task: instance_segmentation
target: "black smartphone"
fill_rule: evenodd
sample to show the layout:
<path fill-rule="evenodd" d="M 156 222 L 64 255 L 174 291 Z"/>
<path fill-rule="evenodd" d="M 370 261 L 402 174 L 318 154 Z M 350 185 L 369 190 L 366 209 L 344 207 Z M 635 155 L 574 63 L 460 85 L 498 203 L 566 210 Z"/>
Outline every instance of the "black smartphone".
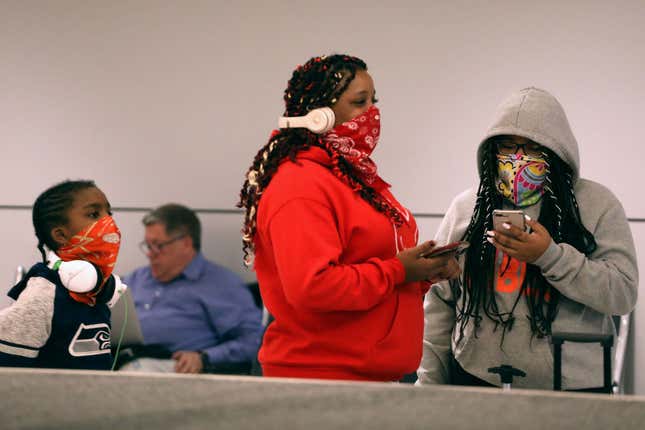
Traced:
<path fill-rule="evenodd" d="M 446 245 L 435 248 L 427 254 L 422 257 L 426 257 L 424 258 L 434 257 L 445 254 L 450 253 L 455 253 L 455 256 L 461 255 L 469 247 L 469 243 L 465 241 L 458 241 Z"/>

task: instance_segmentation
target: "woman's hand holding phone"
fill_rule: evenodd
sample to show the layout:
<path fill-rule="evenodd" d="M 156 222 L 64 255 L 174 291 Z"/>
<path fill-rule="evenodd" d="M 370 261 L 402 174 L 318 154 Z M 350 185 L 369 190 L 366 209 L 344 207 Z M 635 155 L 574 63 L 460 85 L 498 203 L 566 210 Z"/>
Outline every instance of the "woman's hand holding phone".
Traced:
<path fill-rule="evenodd" d="M 507 220 L 495 222 L 495 213 L 506 212 L 512 212 L 495 210 L 494 213 L 494 230 L 486 232 L 488 241 L 494 246 L 511 257 L 523 262 L 532 263 L 540 257 L 546 250 L 551 243 L 552 239 L 549 233 L 543 225 L 536 221 L 532 220 L 521 211 L 511 211 L 514 212 L 521 212 L 523 222 L 519 222 L 516 217 L 514 223 Z"/>
<path fill-rule="evenodd" d="M 459 265 L 454 257 L 456 251 L 438 253 L 438 255 L 431 256 L 432 252 L 436 247 L 435 241 L 428 241 L 416 247 L 407 249 L 398 253 L 397 257 L 404 266 L 406 274 L 406 282 L 423 281 L 437 282 L 458 277 L 461 272 Z"/>

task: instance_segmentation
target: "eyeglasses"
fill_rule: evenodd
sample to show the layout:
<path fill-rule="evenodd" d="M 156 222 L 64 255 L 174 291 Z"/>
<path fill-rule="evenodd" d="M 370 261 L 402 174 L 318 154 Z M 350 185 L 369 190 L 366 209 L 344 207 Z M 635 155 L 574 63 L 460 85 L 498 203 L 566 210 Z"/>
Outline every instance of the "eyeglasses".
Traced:
<path fill-rule="evenodd" d="M 157 254 L 162 252 L 165 247 L 187 236 L 184 234 L 170 239 L 164 242 L 155 244 L 150 244 L 145 241 L 139 242 L 139 248 L 145 255 L 152 254 Z"/>
<path fill-rule="evenodd" d="M 521 150 L 525 155 L 534 156 L 541 156 L 543 152 L 543 148 L 540 144 L 533 142 L 529 142 L 525 144 L 517 144 L 510 141 L 504 140 L 496 142 L 496 148 L 498 153 L 504 155 L 513 154 L 517 154 Z"/>

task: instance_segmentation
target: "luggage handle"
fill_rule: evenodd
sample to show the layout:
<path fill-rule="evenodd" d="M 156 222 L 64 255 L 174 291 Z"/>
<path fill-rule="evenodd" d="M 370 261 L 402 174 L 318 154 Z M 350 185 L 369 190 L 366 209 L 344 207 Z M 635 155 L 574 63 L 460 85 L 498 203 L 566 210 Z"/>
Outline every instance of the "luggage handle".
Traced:
<path fill-rule="evenodd" d="M 565 341 L 580 343 L 600 343 L 603 348 L 603 375 L 604 383 L 603 387 L 581 390 L 578 391 L 607 392 L 605 393 L 612 393 L 611 372 L 611 350 L 614 338 L 613 334 L 598 334 L 584 333 L 562 332 L 552 332 L 551 339 L 554 348 L 553 352 L 554 356 L 554 368 L 553 389 L 556 391 L 562 391 L 562 375 L 561 371 L 562 359 L 562 346 Z"/>

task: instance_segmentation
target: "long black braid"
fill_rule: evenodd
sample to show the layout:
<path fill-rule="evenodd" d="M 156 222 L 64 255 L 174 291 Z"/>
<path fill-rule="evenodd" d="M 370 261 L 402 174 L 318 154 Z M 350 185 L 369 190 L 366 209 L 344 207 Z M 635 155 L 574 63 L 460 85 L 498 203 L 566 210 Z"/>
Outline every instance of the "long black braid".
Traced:
<path fill-rule="evenodd" d="M 451 282 L 451 287 L 459 302 L 457 318 L 459 325 L 459 341 L 464 335 L 464 331 L 469 322 L 470 318 L 474 319 L 475 335 L 483 317 L 487 317 L 503 328 L 502 341 L 507 330 L 511 330 L 515 319 L 513 311 L 522 295 L 526 296 L 532 333 L 540 338 L 551 333 L 551 323 L 555 320 L 560 293 L 545 280 L 537 266 L 527 264 L 526 275 L 517 299 L 510 312 L 500 312 L 495 297 L 495 265 L 496 249 L 487 240 L 486 231 L 493 229 L 492 213 L 495 208 L 501 208 L 503 199 L 496 189 L 497 166 L 495 136 L 484 143 L 482 165 L 476 203 L 470 223 L 462 239 L 472 243 L 465 256 L 462 292 L 459 280 Z M 555 243 L 568 243 L 588 256 L 597 248 L 593 235 L 583 226 L 573 188 L 573 174 L 571 168 L 552 151 L 543 147 L 542 157 L 546 162 L 546 175 L 544 184 L 542 202 L 538 221 L 548 230 Z"/>
<path fill-rule="evenodd" d="M 52 237 L 51 232 L 55 227 L 67 225 L 68 221 L 67 213 L 74 203 L 75 194 L 84 189 L 96 187 L 94 181 L 88 180 L 69 181 L 69 180 L 55 185 L 51 187 L 38 196 L 33 206 L 32 215 L 32 219 L 36 236 L 38 240 L 38 248 L 42 256 L 44 262 L 46 262 L 46 253 L 44 247 L 45 246 L 54 251 L 58 248 L 58 245 Z"/>
<path fill-rule="evenodd" d="M 240 199 L 237 206 L 246 209 L 242 231 L 242 239 L 245 264 L 249 265 L 254 251 L 253 241 L 255 236 L 257 210 L 262 193 L 269 184 L 280 163 L 287 157 L 293 162 L 299 152 L 315 145 L 326 150 L 332 159 L 332 172 L 346 183 L 374 208 L 387 215 L 399 226 L 402 222 L 401 217 L 394 207 L 363 181 L 355 171 L 349 162 L 322 142 L 321 137 L 306 129 L 298 128 L 277 130 L 259 151 L 247 172 L 246 178 L 240 193 Z M 367 70 L 366 64 L 360 59 L 346 55 L 332 55 L 311 58 L 308 62 L 296 68 L 284 93 L 285 109 L 284 116 L 301 116 L 316 108 L 333 106 L 355 77 L 357 72 Z"/>

